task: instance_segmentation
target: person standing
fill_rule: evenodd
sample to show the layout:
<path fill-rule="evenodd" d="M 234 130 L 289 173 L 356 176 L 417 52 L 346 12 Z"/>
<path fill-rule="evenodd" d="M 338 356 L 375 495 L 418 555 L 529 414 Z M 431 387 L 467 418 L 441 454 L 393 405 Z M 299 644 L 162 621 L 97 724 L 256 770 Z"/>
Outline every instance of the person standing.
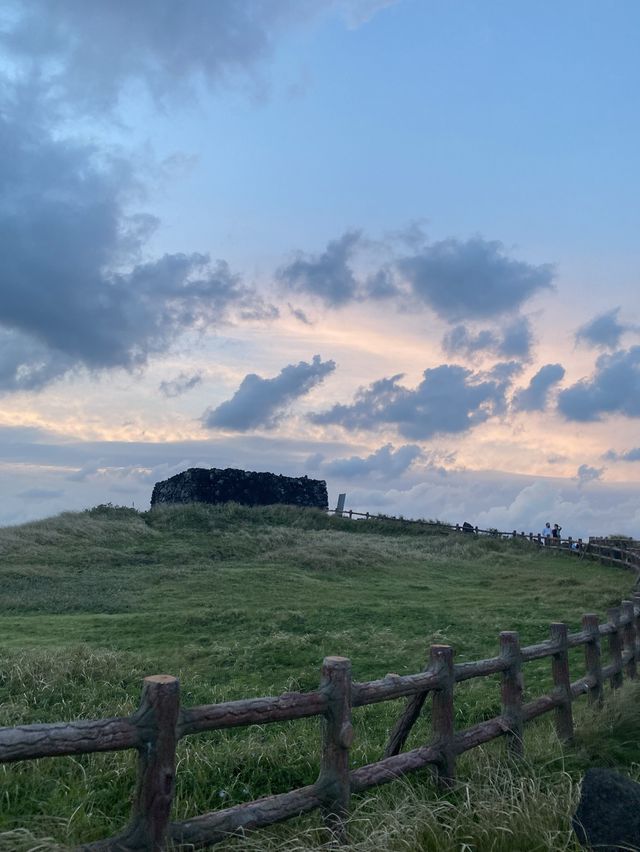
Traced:
<path fill-rule="evenodd" d="M 548 521 L 542 531 L 542 535 L 544 539 L 545 546 L 551 543 L 552 534 L 551 525 Z"/>

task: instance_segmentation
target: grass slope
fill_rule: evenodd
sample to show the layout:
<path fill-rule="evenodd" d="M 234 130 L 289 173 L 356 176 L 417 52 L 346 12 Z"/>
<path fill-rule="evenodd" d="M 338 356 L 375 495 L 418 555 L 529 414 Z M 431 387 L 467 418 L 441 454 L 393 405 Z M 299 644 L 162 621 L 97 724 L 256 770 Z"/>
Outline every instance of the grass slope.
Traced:
<path fill-rule="evenodd" d="M 452 643 L 458 661 L 495 655 L 499 630 L 516 629 L 526 644 L 546 637 L 550 620 L 564 620 L 576 629 L 583 611 L 604 612 L 629 592 L 630 574 L 529 547 L 527 543 L 439 534 L 432 529 L 389 522 L 351 522 L 308 510 L 277 507 L 259 508 L 189 506 L 143 512 L 105 507 L 0 531 L 0 648 L 0 725 L 129 714 L 136 706 L 143 675 L 167 671 L 181 677 L 184 705 L 315 688 L 324 654 L 350 656 L 357 680 L 420 670 L 431 642 Z M 126 821 L 133 780 L 134 755 L 128 753 L 37 761 L 1 767 L 0 830 L 0 849 L 35 848 L 33 837 L 51 836 L 66 844 L 112 834 Z M 181 743 L 175 818 L 312 782 L 317 772 L 318 720 L 194 736 Z M 357 711 L 354 764 L 376 760 L 402 704 L 394 702 Z M 499 682 L 491 679 L 461 684 L 455 695 L 458 728 L 499 712 Z M 549 688 L 549 663 L 526 666 L 526 684 L 531 696 Z M 263 843 L 288 844 L 287 827 L 266 833 Z M 433 803 L 434 792 L 422 781 L 411 780 L 409 787 Z M 428 713 L 409 745 L 428 737 Z M 366 801 L 389 802 L 400 783 Z M 444 833 L 434 847 L 423 841 L 396 848 L 444 848 Z M 574 764 L 576 772 L 593 759 L 587 754 Z M 610 762 L 629 763 L 629 748 Z M 516 846 L 472 845 L 467 848 L 512 849 Z M 472 778 L 482 756 L 468 760 Z M 540 725 L 542 743 L 550 736 Z M 315 823 L 310 817 L 295 830 Z"/>

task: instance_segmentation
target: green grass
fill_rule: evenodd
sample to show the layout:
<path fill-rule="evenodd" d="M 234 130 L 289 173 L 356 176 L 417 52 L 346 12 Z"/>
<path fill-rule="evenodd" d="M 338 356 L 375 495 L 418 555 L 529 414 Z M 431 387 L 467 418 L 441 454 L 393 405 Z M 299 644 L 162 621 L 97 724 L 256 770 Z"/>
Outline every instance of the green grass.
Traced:
<path fill-rule="evenodd" d="M 421 669 L 432 642 L 452 643 L 459 661 L 495 655 L 499 630 L 518 629 L 524 644 L 546 638 L 550 621 L 565 620 L 576 630 L 583 611 L 601 612 L 628 594 L 632 575 L 552 552 L 533 550 L 526 542 L 443 535 L 439 530 L 389 521 L 353 522 L 310 510 L 191 505 L 144 513 L 107 507 L 0 530 L 0 725 L 11 725 L 126 714 L 136 708 L 143 676 L 164 671 L 180 676 L 184 705 L 316 688 L 323 655 L 350 656 L 357 681 Z M 34 838 L 51 837 L 65 845 L 117 832 L 126 820 L 134 778 L 135 755 L 124 753 L 33 761 L 1 767 L 0 850 L 37 848 Z M 180 742 L 175 819 L 312 782 L 318 770 L 318 720 L 194 736 Z M 353 832 L 365 842 L 384 813 L 404 812 L 402 802 L 424 799 L 431 816 L 423 838 L 403 847 L 399 836 L 387 849 L 462 849 L 451 821 L 463 809 L 437 797 L 422 773 L 419 779 L 392 785 L 359 802 Z M 567 753 L 569 790 L 546 767 L 557 753 L 543 724 L 531 733 L 541 757 L 530 771 L 500 770 L 514 785 L 536 783 L 570 803 L 580 771 L 598 759 L 586 746 Z M 391 702 L 355 712 L 354 765 L 377 759 L 402 703 Z M 499 686 L 495 678 L 461 684 L 456 691 L 456 726 L 462 727 L 499 712 Z M 488 802 L 492 797 L 479 795 L 482 760 L 498 760 L 500 745 L 466 760 L 461 796 Z M 525 667 L 526 687 L 531 696 L 550 689 L 549 661 Z M 608 738 L 619 745 L 638 719 L 619 713 Z M 262 842 L 289 848 L 293 836 L 288 826 L 266 831 Z M 573 847 L 532 845 L 504 846 L 474 840 L 468 849 L 566 849 Z M 417 726 L 409 745 L 428 739 L 428 712 Z M 628 747 L 620 745 L 613 765 L 632 767 Z M 295 824 L 296 837 L 317 823 L 310 817 Z M 579 654 L 573 654 L 575 677 L 581 672 Z M 567 837 L 566 807 L 559 820 Z"/>

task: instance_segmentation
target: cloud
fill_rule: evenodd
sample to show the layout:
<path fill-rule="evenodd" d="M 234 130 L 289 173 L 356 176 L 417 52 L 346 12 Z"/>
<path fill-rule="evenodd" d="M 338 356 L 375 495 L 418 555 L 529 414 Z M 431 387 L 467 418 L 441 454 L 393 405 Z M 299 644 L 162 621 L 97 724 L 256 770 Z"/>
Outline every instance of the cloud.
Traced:
<path fill-rule="evenodd" d="M 175 379 L 162 381 L 159 386 L 160 391 L 166 398 L 174 398 L 187 392 L 202 383 L 202 377 L 199 372 L 190 376 L 186 373 L 182 372 Z"/>
<path fill-rule="evenodd" d="M 552 265 L 546 264 L 537 266 L 512 259 L 506 254 L 502 243 L 475 237 L 465 241 L 452 238 L 430 244 L 414 255 L 403 258 L 397 264 L 401 274 L 408 283 L 415 298 L 425 303 L 447 322 L 456 322 L 492 317 L 513 311 L 538 292 L 551 288 L 554 275 Z"/>
<path fill-rule="evenodd" d="M 515 411 L 541 411 L 546 408 L 549 392 L 554 385 L 561 381 L 565 374 L 564 368 L 559 364 L 548 364 L 539 369 L 531 379 L 528 386 L 519 390 L 514 394 L 513 407 Z"/>
<path fill-rule="evenodd" d="M 361 26 L 370 20 L 381 10 L 396 4 L 400 0 L 341 0 L 338 5 L 342 8 L 347 24 L 351 28 L 356 28 Z"/>
<path fill-rule="evenodd" d="M 337 404 L 328 411 L 309 415 L 316 424 L 338 424 L 347 428 L 372 429 L 393 424 L 404 437 L 415 440 L 428 439 L 438 434 L 459 433 L 467 431 L 500 411 L 504 407 L 505 383 L 497 380 L 481 380 L 479 376 L 462 367 L 453 365 L 443 365 L 424 371 L 422 382 L 413 390 L 400 385 L 401 374 L 379 380 L 357 392 L 351 405 Z"/>
<path fill-rule="evenodd" d="M 530 357 L 533 340 L 533 336 L 530 324 L 526 317 L 518 317 L 499 331 L 488 329 L 484 329 L 474 334 L 463 324 L 456 325 L 446 333 L 443 339 L 443 347 L 449 355 L 462 355 L 466 357 L 482 352 L 500 357 L 511 358 L 518 358 L 526 360 Z"/>
<path fill-rule="evenodd" d="M 138 0 L 134 3 L 118 0 L 102 3 L 79 0 L 31 0 L 27 3 L 14 3 L 14 14 L 6 16 L 0 35 L 0 45 L 21 63 L 32 62 L 57 98 L 86 112 L 99 113 L 115 107 L 122 91 L 133 83 L 142 84 L 157 102 L 162 103 L 189 96 L 200 82 L 210 88 L 240 76 L 250 80 L 256 63 L 270 53 L 274 37 L 281 28 L 316 13 L 312 0 L 244 0 L 240 3 L 235 0 L 189 0 L 188 4 L 169 0 Z"/>
<path fill-rule="evenodd" d="M 577 469 L 576 478 L 580 484 L 585 484 L 589 482 L 600 480 L 604 472 L 605 468 L 596 468 L 582 463 Z"/>
<path fill-rule="evenodd" d="M 600 420 L 605 414 L 620 414 L 630 417 L 640 417 L 640 346 L 635 346 L 625 350 L 620 350 L 611 354 L 603 354 L 597 358 L 595 371 L 591 378 L 580 381 L 560 392 L 558 399 L 558 410 L 569 420 L 587 422 Z"/>
<path fill-rule="evenodd" d="M 387 444 L 366 457 L 352 456 L 348 458 L 339 458 L 324 464 L 323 469 L 327 474 L 344 478 L 361 477 L 374 475 L 384 478 L 391 478 L 403 474 L 422 454 L 421 448 L 414 444 L 403 445 L 394 451 L 393 444 Z"/>
<path fill-rule="evenodd" d="M 485 379 L 494 380 L 503 384 L 505 388 L 513 382 L 515 378 L 522 372 L 523 366 L 520 361 L 509 361 L 497 362 L 488 370 L 480 372 L 476 375 Z"/>
<path fill-rule="evenodd" d="M 352 230 L 329 242 L 324 251 L 318 254 L 298 253 L 294 260 L 277 270 L 276 279 L 290 291 L 312 295 L 331 307 L 340 307 L 354 301 L 392 299 L 403 309 L 429 308 L 447 322 L 458 323 L 464 320 L 482 320 L 513 312 L 538 292 L 552 287 L 553 269 L 549 264 L 537 266 L 510 258 L 500 242 L 475 237 L 466 241 L 452 238 L 432 243 L 412 242 L 413 254 L 398 255 L 398 248 L 408 242 L 398 234 L 390 234 L 383 240 L 374 242 L 366 239 L 360 230 Z M 451 338 L 451 345 L 493 349 L 505 357 L 528 356 L 532 338 L 527 318 L 520 317 L 499 335 L 494 332 L 483 332 L 475 339 L 464 328 Z M 425 239 L 420 230 L 420 241 Z"/>
<path fill-rule="evenodd" d="M 355 251 L 361 240 L 361 233 L 351 230 L 338 239 L 329 242 L 324 252 L 318 255 L 305 255 L 301 253 L 289 264 L 280 268 L 276 274 L 278 280 L 294 292 L 305 293 L 318 297 L 331 306 L 338 307 L 354 300 L 358 292 L 358 283 L 350 264 Z"/>
<path fill-rule="evenodd" d="M 18 493 L 16 496 L 25 500 L 31 500 L 44 501 L 54 499 L 63 496 L 64 492 L 59 490 L 41 488 L 37 488 L 30 488 Z"/>
<path fill-rule="evenodd" d="M 607 451 L 603 456 L 604 459 L 612 461 L 616 461 L 633 462 L 640 461 L 640 446 L 627 451 L 620 453 L 616 451 L 612 450 Z"/>
<path fill-rule="evenodd" d="M 538 533 L 547 521 L 561 523 L 564 534 L 573 536 L 604 535 L 618 531 L 636 536 L 640 527 L 640 511 L 637 500 L 637 483 L 627 484 L 594 481 L 586 487 L 575 479 L 545 478 L 490 472 L 468 471 L 450 471 L 444 476 L 437 470 L 421 470 L 419 482 L 414 478 L 403 484 L 387 489 L 353 486 L 349 488 L 349 506 L 358 511 L 382 512 L 412 518 L 436 518 L 452 523 L 467 521 L 483 529 L 496 528 L 508 532 L 514 530 Z"/>
<path fill-rule="evenodd" d="M 147 509 L 153 483 L 190 467 L 242 467 L 248 470 L 266 470 L 296 476 L 312 473 L 309 458 L 313 452 L 327 459 L 347 458 L 353 453 L 347 443 L 318 442 L 310 437 L 291 439 L 272 434 L 235 434 L 208 440 L 170 442 L 54 442 L 54 436 L 21 434 L 20 430 L 6 433 L 19 443 L 0 442 L 0 467 L 4 499 L 0 505 L 0 524 L 23 522 L 62 511 L 77 510 L 108 501 Z M 382 477 L 373 475 L 340 483 L 329 477 L 330 505 L 336 505 L 337 491 L 349 490 L 349 506 L 358 511 L 381 511 L 411 518 L 428 517 L 461 523 L 466 520 L 483 528 L 494 527 L 537 532 L 547 520 L 562 524 L 564 533 L 573 537 L 621 532 L 638 537 L 640 530 L 640 508 L 637 497 L 638 483 L 611 483 L 594 480 L 584 487 L 574 478 L 527 476 L 485 471 L 447 470 L 446 474 L 431 465 L 431 452 L 425 451 L 424 457 L 387 485 Z M 64 492 L 61 497 L 48 500 L 17 499 L 17 494 L 33 488 Z M 70 469 L 83 469 L 85 475 L 72 482 L 68 479 Z M 434 457 L 432 463 L 451 465 L 452 460 Z"/>
<path fill-rule="evenodd" d="M 24 121 L 24 103 L 7 98 L 0 116 L 3 156 L 0 162 L 0 249 L 4 261 L 0 282 L 0 390 L 35 390 L 76 367 L 95 369 L 118 367 L 131 368 L 144 365 L 151 354 L 162 353 L 186 330 L 215 328 L 228 321 L 235 312 L 265 314 L 265 303 L 235 275 L 224 261 L 212 262 L 206 254 L 166 254 L 160 258 L 140 260 L 157 223 L 153 217 L 127 212 L 131 202 L 139 196 L 139 181 L 130 163 L 115 153 L 97 150 L 93 145 L 60 136 L 42 120 Z"/>
<path fill-rule="evenodd" d="M 313 324 L 306 314 L 302 309 L 293 307 L 290 303 L 286 303 L 291 315 L 303 324 L 308 326 L 312 326 Z"/>
<path fill-rule="evenodd" d="M 337 368 L 335 362 L 331 360 L 323 362 L 319 355 L 315 355 L 311 363 L 302 361 L 297 364 L 285 366 L 276 377 L 265 379 L 253 373 L 246 375 L 233 397 L 212 410 L 207 410 L 203 416 L 203 423 L 208 428 L 220 428 L 235 431 L 244 431 L 256 428 L 272 428 L 276 426 L 290 403 L 306 394 Z"/>
<path fill-rule="evenodd" d="M 621 337 L 626 331 L 635 330 L 635 326 L 622 324 L 619 320 L 620 306 L 597 316 L 579 328 L 575 335 L 576 342 L 593 347 L 615 349 L 619 344 Z"/>

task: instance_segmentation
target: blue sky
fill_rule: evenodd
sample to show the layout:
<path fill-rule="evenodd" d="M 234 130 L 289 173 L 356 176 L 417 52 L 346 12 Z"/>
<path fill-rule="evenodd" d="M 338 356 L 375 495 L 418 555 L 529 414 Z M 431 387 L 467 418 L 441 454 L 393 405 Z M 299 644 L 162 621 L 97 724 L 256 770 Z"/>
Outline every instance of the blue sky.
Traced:
<path fill-rule="evenodd" d="M 4 200 L 0 208 L 0 470 L 6 494 L 0 524 L 105 502 L 147 504 L 153 482 L 188 465 L 233 466 L 327 477 L 331 497 L 346 489 L 355 509 L 392 511 L 535 530 L 549 519 L 573 533 L 640 532 L 635 496 L 640 475 L 640 298 L 638 294 L 638 112 L 640 7 L 634 2 L 432 2 L 428 0 L 238 0 L 138 1 L 13 0 L 0 17 L 0 136 L 6 153 L 0 171 Z"/>

